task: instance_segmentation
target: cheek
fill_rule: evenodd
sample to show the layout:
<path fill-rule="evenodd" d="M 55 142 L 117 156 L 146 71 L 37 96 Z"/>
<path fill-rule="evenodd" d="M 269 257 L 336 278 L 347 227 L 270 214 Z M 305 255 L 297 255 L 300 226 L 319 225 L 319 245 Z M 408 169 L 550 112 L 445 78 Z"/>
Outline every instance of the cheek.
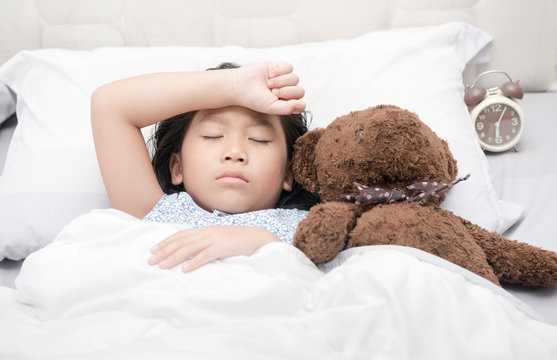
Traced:
<path fill-rule="evenodd" d="M 184 144 L 182 148 L 181 154 L 182 160 L 182 169 L 184 175 L 189 174 L 193 174 L 200 173 L 209 164 L 213 162 L 211 158 L 211 152 L 206 149 L 202 149 L 194 143 L 190 141 L 190 144 Z"/>
<path fill-rule="evenodd" d="M 260 159 L 261 163 L 261 167 L 266 169 L 265 172 L 269 178 L 276 178 L 276 181 L 282 183 L 283 180 L 286 173 L 287 165 L 287 158 L 286 151 L 277 151 L 265 156 Z"/>
<path fill-rule="evenodd" d="M 210 155 L 207 151 L 196 151 L 192 149 L 194 151 L 189 151 L 187 154 L 185 153 L 182 154 L 183 164 L 183 168 L 194 169 L 199 167 L 200 170 L 214 162 Z"/>

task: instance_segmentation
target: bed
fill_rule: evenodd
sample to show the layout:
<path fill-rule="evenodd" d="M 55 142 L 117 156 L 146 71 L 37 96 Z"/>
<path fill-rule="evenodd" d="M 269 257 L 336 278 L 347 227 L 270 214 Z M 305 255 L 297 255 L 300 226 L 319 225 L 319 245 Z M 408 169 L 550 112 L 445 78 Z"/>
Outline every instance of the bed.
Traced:
<path fill-rule="evenodd" d="M 556 359 L 557 353 L 557 285 L 537 290 L 504 284 L 503 290 L 460 268 L 417 250 L 394 247 L 376 247 L 344 251 L 332 262 L 317 268 L 295 249 L 280 243 L 264 247 L 249 258 L 239 257 L 215 262 L 185 278 L 178 269 L 162 272 L 147 266 L 148 246 L 177 229 L 171 225 L 148 225 L 126 214 L 111 209 L 96 164 L 89 123 L 89 96 L 96 87 L 111 80 L 146 72 L 200 70 L 228 60 L 241 64 L 268 59 L 290 60 L 300 77 L 313 118 L 310 128 L 324 127 L 339 115 L 378 104 L 395 104 L 417 113 L 439 136 L 447 140 L 462 174 L 471 173 L 471 178 L 451 190 L 443 207 L 492 231 L 557 252 L 557 231 L 554 220 L 557 213 L 557 171 L 554 115 L 557 110 L 557 3 L 550 0 L 534 0 L 525 5 L 520 0 L 396 1 L 326 1 L 308 0 L 275 2 L 243 0 L 234 2 L 191 0 L 51 1 L 9 0 L 0 5 L 0 260 L 0 358 L 120 358 L 124 357 L 263 358 L 525 358 Z M 463 97 L 465 89 L 483 70 L 506 70 L 527 91 L 521 103 L 527 118 L 526 131 L 515 152 L 484 153 L 479 146 Z"/>

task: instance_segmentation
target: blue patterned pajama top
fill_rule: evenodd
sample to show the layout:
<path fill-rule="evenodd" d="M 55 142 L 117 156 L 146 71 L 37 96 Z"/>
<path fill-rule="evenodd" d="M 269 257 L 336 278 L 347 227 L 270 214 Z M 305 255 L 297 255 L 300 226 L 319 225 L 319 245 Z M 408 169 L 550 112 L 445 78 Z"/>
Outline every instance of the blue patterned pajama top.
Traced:
<path fill-rule="evenodd" d="M 190 195 L 185 192 L 178 193 L 169 195 L 165 194 L 151 211 L 145 216 L 144 220 L 154 222 L 182 224 L 189 228 L 197 228 L 207 226 L 216 226 L 220 225 L 237 226 L 251 226 L 263 228 L 268 230 L 281 239 L 285 243 L 292 244 L 294 234 L 298 225 L 307 215 L 308 211 L 296 209 L 269 209 L 237 214 L 230 214 L 216 210 L 209 212 L 198 206 L 193 200 Z"/>

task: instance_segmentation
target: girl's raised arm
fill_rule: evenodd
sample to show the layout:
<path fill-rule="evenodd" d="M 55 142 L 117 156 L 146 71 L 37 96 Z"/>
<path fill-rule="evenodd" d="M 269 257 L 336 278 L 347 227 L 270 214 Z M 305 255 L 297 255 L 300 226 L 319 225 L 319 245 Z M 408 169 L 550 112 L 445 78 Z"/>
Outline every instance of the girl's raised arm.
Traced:
<path fill-rule="evenodd" d="M 102 86 L 93 93 L 91 103 L 91 119 L 96 152 L 102 176 L 112 207 L 126 212 L 142 219 L 154 206 L 163 194 L 154 173 L 140 128 L 147 126 L 185 112 L 201 109 L 209 109 L 235 105 L 247 107 L 257 111 L 273 114 L 285 114 L 304 111 L 305 105 L 300 99 L 303 95 L 303 89 L 297 86 L 297 79 L 292 72 L 292 65 L 285 63 L 259 63 L 240 68 L 211 71 L 147 74 L 116 81 Z"/>

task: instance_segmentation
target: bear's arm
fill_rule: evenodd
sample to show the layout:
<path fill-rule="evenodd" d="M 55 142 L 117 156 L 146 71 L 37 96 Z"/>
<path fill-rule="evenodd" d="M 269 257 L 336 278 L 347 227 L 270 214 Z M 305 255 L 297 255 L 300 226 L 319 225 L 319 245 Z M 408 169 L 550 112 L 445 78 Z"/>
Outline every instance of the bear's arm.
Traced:
<path fill-rule="evenodd" d="M 476 241 L 484 250 L 488 261 L 497 277 L 504 282 L 533 287 L 549 286 L 553 284 L 557 283 L 557 253 L 542 249 L 525 243 L 507 239 L 498 233 L 488 231 L 462 218 L 462 223 L 466 226 Z"/>
<path fill-rule="evenodd" d="M 307 217 L 300 223 L 294 236 L 293 245 L 305 253 L 307 257 L 317 264 L 332 260 L 337 254 L 345 248 L 347 235 L 354 227 L 359 214 L 359 210 L 357 206 L 351 203 L 333 202 L 318 204 L 312 207 Z"/>

